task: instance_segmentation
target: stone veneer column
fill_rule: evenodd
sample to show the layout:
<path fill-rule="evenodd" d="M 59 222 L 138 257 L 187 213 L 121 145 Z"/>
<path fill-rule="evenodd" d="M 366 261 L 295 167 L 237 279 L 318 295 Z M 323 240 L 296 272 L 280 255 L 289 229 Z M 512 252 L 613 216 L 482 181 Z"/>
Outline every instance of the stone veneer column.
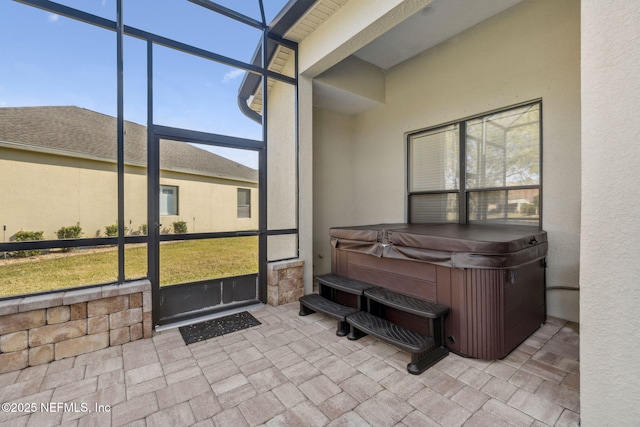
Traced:
<path fill-rule="evenodd" d="M 303 287 L 304 261 L 300 260 L 293 260 L 291 261 L 282 261 L 270 263 L 267 266 L 268 277 L 267 282 L 268 287 L 267 302 L 269 305 L 276 306 L 298 300 L 304 293 Z"/>

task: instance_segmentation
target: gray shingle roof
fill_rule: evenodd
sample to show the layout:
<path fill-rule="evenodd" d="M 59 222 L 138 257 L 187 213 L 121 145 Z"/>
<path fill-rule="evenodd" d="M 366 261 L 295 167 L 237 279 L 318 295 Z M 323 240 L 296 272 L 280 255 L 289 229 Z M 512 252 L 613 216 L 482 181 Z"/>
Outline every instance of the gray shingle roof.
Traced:
<path fill-rule="evenodd" d="M 117 152 L 116 141 L 117 124 L 115 117 L 73 106 L 46 106 L 44 107 L 16 107 L 0 108 L 0 143 L 18 144 L 30 149 L 100 159 L 115 162 Z M 160 149 L 161 168 L 189 172 L 197 174 L 258 182 L 258 171 L 192 145 L 169 140 L 161 140 Z M 146 127 L 132 122 L 125 121 L 125 163 L 147 166 L 147 134 Z"/>

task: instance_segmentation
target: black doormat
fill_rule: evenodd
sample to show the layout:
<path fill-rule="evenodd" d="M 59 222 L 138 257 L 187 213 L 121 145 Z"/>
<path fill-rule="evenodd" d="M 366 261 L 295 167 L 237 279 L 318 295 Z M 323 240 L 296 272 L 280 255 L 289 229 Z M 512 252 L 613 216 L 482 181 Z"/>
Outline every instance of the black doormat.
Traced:
<path fill-rule="evenodd" d="M 262 324 L 248 312 L 239 313 L 183 327 L 179 327 L 180 332 L 184 340 L 187 345 L 219 336 Z"/>

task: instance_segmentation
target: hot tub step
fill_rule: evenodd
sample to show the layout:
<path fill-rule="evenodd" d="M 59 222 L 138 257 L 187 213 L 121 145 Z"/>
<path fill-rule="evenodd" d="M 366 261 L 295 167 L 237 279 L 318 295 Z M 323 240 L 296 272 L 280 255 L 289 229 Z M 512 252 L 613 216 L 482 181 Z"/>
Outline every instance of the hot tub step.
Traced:
<path fill-rule="evenodd" d="M 364 282 L 331 274 L 319 276 L 315 278 L 320 284 L 346 293 L 357 295 L 363 295 L 364 291 L 374 286 Z"/>
<path fill-rule="evenodd" d="M 310 294 L 300 298 L 300 315 L 303 316 L 310 314 L 314 312 L 319 312 L 339 321 L 336 332 L 337 336 L 344 336 L 348 333 L 349 327 L 345 320 L 347 316 L 358 312 L 358 309 L 341 305 L 332 301 L 328 300 L 317 294 Z"/>
<path fill-rule="evenodd" d="M 375 316 L 366 312 L 358 312 L 351 315 L 347 316 L 346 321 L 353 327 L 349 338 L 356 337 L 362 333 L 368 334 L 411 353 L 411 362 L 407 366 L 408 373 L 418 375 L 443 358 L 449 353 L 448 349 L 441 346 L 437 346 L 432 337 L 423 335 Z"/>
<path fill-rule="evenodd" d="M 348 323 L 360 331 L 373 336 L 409 352 L 424 352 L 434 346 L 434 341 L 432 337 L 420 334 L 366 312 L 361 311 L 350 315 L 345 319 Z"/>
<path fill-rule="evenodd" d="M 384 305 L 423 317 L 431 319 L 437 319 L 442 317 L 449 313 L 450 309 L 449 307 L 439 304 L 422 300 L 393 292 L 384 288 L 372 288 L 365 290 L 364 295 L 371 300 L 376 301 Z"/>

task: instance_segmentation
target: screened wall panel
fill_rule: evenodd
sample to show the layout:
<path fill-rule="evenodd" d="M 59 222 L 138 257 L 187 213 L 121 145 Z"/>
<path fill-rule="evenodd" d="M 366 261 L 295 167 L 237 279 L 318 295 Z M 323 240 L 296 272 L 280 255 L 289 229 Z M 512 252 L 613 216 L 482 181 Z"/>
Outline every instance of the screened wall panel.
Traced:
<path fill-rule="evenodd" d="M 237 106 L 238 87 L 245 74 L 243 70 L 171 49 L 160 46 L 154 46 L 154 123 L 161 125 L 258 140 L 262 139 L 261 126 L 243 114 Z"/>
<path fill-rule="evenodd" d="M 0 297 L 118 281 L 117 249 L 113 244 L 85 243 L 105 236 L 105 226 L 114 223 L 118 215 L 117 166 L 117 151 L 116 34 L 111 31 L 15 2 L 3 2 L 0 18 L 0 39 L 8 42 L 2 44 L 0 128 L 0 180 L 4 183 L 0 214 L 3 243 L 21 243 L 36 240 L 47 241 L 41 249 L 7 251 L 0 253 Z M 115 10 L 104 15 L 115 15 Z"/>
<path fill-rule="evenodd" d="M 161 234 L 171 234 L 245 231 L 258 229 L 259 209 L 258 203 L 259 193 L 259 175 L 258 170 L 246 165 L 258 165 L 258 155 L 255 151 L 235 149 L 222 149 L 204 144 L 190 143 L 160 139 L 160 189 L 159 198 Z M 245 198 L 241 200 L 237 197 L 240 189 Z M 239 211 L 239 200 L 242 202 L 242 212 Z"/>
<path fill-rule="evenodd" d="M 148 32 L 237 60 L 245 62 L 250 62 L 262 35 L 262 31 L 188 1 L 179 1 L 135 0 L 124 2 L 123 19 L 126 25 Z M 244 4 L 252 10 L 258 9 L 258 1 L 244 1 L 233 3 Z M 229 37 L 234 37 L 231 44 Z"/>
<path fill-rule="evenodd" d="M 183 240 L 164 242 L 160 245 L 160 286 L 188 283 L 258 273 L 258 236 L 253 236 L 242 237 L 222 238 L 194 240 Z"/>
<path fill-rule="evenodd" d="M 298 258 L 298 234 L 286 234 L 284 235 L 272 235 L 267 237 L 267 245 L 268 261 L 276 261 L 295 258 Z"/>
<path fill-rule="evenodd" d="M 94 15 L 116 21 L 116 0 L 56 0 L 57 3 Z M 52 17 L 49 19 L 56 19 Z"/>
<path fill-rule="evenodd" d="M 238 105 L 239 89 L 249 69 L 262 79 L 267 72 L 256 49 L 269 30 L 263 19 L 272 20 L 287 0 L 235 2 L 220 0 L 221 4 L 245 16 L 198 5 L 199 1 L 104 0 L 4 1 L 0 15 L 3 62 L 0 73 L 0 179 L 6 182 L 0 214 L 4 234 L 0 256 L 0 297 L 147 278 L 152 282 L 155 312 L 159 287 L 196 282 L 205 287 L 210 279 L 223 282 L 225 277 L 248 277 L 254 287 L 242 301 L 258 300 L 262 294 L 257 287 L 266 276 L 266 260 L 297 257 L 297 205 L 296 48 L 268 41 L 277 51 L 266 65 L 271 73 L 282 73 L 287 84 L 269 78 L 269 85 L 253 87 L 245 105 Z M 267 136 L 258 117 L 269 96 L 276 100 Z M 268 188 L 268 178 L 279 183 Z M 216 309 L 206 302 L 206 310 Z"/>

